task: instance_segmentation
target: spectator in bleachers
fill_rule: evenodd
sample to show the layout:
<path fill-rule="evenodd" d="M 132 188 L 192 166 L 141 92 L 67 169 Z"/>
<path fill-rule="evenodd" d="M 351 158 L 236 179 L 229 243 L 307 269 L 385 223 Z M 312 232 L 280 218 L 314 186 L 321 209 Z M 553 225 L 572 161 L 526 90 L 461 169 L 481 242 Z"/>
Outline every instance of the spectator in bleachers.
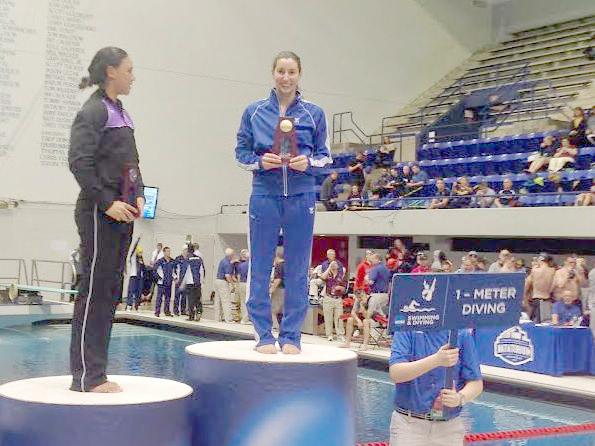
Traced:
<path fill-rule="evenodd" d="M 474 188 L 475 194 L 473 201 L 473 206 L 481 208 L 489 208 L 493 207 L 496 198 L 496 194 L 494 190 L 490 188 L 487 182 L 482 182 Z"/>
<path fill-rule="evenodd" d="M 409 183 L 413 180 L 412 179 L 413 173 L 410 166 L 406 164 L 402 166 L 401 175 L 402 180 L 408 188 Z"/>
<path fill-rule="evenodd" d="M 363 206 L 363 202 L 362 195 L 358 186 L 358 185 L 352 185 L 351 187 L 351 191 L 349 196 L 348 197 L 347 202 L 347 206 L 350 208 L 355 208 Z"/>
<path fill-rule="evenodd" d="M 320 277 L 323 271 L 322 269 L 322 265 L 319 265 L 313 268 L 310 268 L 309 281 L 309 295 L 310 299 L 314 298 L 314 301 L 317 301 L 320 295 L 320 291 L 322 290 L 324 285 L 324 281 Z"/>
<path fill-rule="evenodd" d="M 392 274 L 399 272 L 398 270 L 399 268 L 399 261 L 395 259 L 391 258 L 390 258 L 386 260 L 386 266 Z"/>
<path fill-rule="evenodd" d="M 502 267 L 500 272 L 503 273 L 509 273 L 518 272 L 517 261 L 516 257 L 511 256 L 505 261 L 503 266 Z"/>
<path fill-rule="evenodd" d="M 473 193 L 473 189 L 470 185 L 467 177 L 463 176 L 457 181 L 453 185 L 451 192 L 451 197 L 449 203 L 449 207 L 456 208 L 466 208 L 470 206 Z"/>
<path fill-rule="evenodd" d="M 371 266 L 369 258 L 373 253 L 373 251 L 367 250 L 364 256 L 361 261 L 358 265 L 356 269 L 356 273 L 354 285 L 354 291 L 364 291 L 367 295 L 370 291 L 370 287 L 369 284 L 367 284 L 365 279 Z"/>
<path fill-rule="evenodd" d="M 537 264 L 533 266 L 529 275 L 526 280 L 525 287 L 527 291 L 531 293 L 531 297 L 528 299 L 529 311 L 529 316 L 533 322 L 539 323 L 550 319 L 553 300 L 551 294 L 555 272 L 555 268 L 550 265 L 551 257 L 546 253 L 540 253 L 537 259 Z"/>
<path fill-rule="evenodd" d="M 393 240 L 393 246 L 389 248 L 387 253 L 386 258 L 392 258 L 398 260 L 402 260 L 408 249 L 401 239 L 397 238 Z"/>
<path fill-rule="evenodd" d="M 370 261 L 372 266 L 367 275 L 366 280 L 371 289 L 371 293 L 369 303 L 369 312 L 377 312 L 383 315 L 386 315 L 385 308 L 388 304 L 388 292 L 391 278 L 391 274 L 379 255 L 375 253 L 370 256 Z"/>
<path fill-rule="evenodd" d="M 565 137 L 561 141 L 561 145 L 553 156 L 549 163 L 548 170 L 554 173 L 559 171 L 563 169 L 567 163 L 574 163 L 576 157 L 578 153 L 578 149 L 570 143 L 570 139 Z"/>
<path fill-rule="evenodd" d="M 383 144 L 379 148 L 377 152 L 376 159 L 376 163 L 378 167 L 385 166 L 390 166 L 393 162 L 396 149 L 396 144 L 392 143 L 390 137 L 385 136 L 383 140 Z"/>
<path fill-rule="evenodd" d="M 321 186 L 320 195 L 320 200 L 323 204 L 327 211 L 332 211 L 337 210 L 337 203 L 336 205 L 337 198 L 336 185 L 337 187 L 338 173 L 334 170 L 323 182 Z"/>
<path fill-rule="evenodd" d="M 444 180 L 440 178 L 436 180 L 435 187 L 433 194 L 435 198 L 432 199 L 428 207 L 430 209 L 444 209 L 448 207 L 450 192 L 446 187 Z"/>
<path fill-rule="evenodd" d="M 509 178 L 505 178 L 503 182 L 503 189 L 499 191 L 498 196 L 494 202 L 495 206 L 499 208 L 508 207 L 513 207 L 517 205 L 516 193 L 513 188 L 513 181 Z"/>
<path fill-rule="evenodd" d="M 530 163 L 529 167 L 527 168 L 527 172 L 531 174 L 535 174 L 543 168 L 547 166 L 551 159 L 555 154 L 559 146 L 555 139 L 552 135 L 546 135 L 543 140 L 539 147 L 538 151 L 530 155 L 528 159 Z"/>
<path fill-rule="evenodd" d="M 555 325 L 569 326 L 578 325 L 582 316 L 582 312 L 580 307 L 578 304 L 578 296 L 574 295 L 571 291 L 567 290 L 563 292 L 560 300 L 553 304 L 552 313 L 552 324 Z"/>
<path fill-rule="evenodd" d="M 346 321 L 346 336 L 345 343 L 339 347 L 346 348 L 350 348 L 351 343 L 354 330 L 354 327 L 363 332 L 363 341 L 360 350 L 365 351 L 368 347 L 370 337 L 371 325 L 371 315 L 368 310 L 368 305 L 369 297 L 364 291 L 360 290 L 355 292 L 355 298 L 351 313 L 350 314 Z"/>
<path fill-rule="evenodd" d="M 352 186 L 357 185 L 361 191 L 364 187 L 365 181 L 365 176 L 364 172 L 365 164 L 365 156 L 363 152 L 357 151 L 354 159 L 350 162 L 348 167 L 349 177 L 349 182 Z"/>
<path fill-rule="evenodd" d="M 486 259 L 482 257 L 478 257 L 476 263 L 476 268 L 478 272 L 487 272 L 487 268 Z"/>
<path fill-rule="evenodd" d="M 552 288 L 553 299 L 560 300 L 565 291 L 569 291 L 573 296 L 580 297 L 581 287 L 587 285 L 587 271 L 586 271 L 584 259 L 578 259 L 573 256 L 568 256 L 565 260 L 563 267 L 557 270 L 554 276 Z"/>
<path fill-rule="evenodd" d="M 527 273 L 527 267 L 524 259 L 516 259 L 515 263 L 516 271 L 517 272 Z"/>
<path fill-rule="evenodd" d="M 431 272 L 429 261 L 427 254 L 423 252 L 418 252 L 416 256 L 416 263 L 415 267 L 411 271 L 411 273 L 418 274 L 427 273 Z"/>
<path fill-rule="evenodd" d="M 448 259 L 446 255 L 443 251 L 439 250 L 435 250 L 433 254 L 434 260 L 431 266 L 431 272 L 453 272 L 453 264 Z"/>
<path fill-rule="evenodd" d="M 343 313 L 343 296 L 345 292 L 344 274 L 337 261 L 331 261 L 327 269 L 322 272 L 321 278 L 325 283 L 325 294 L 323 298 L 323 307 L 325 330 L 326 337 L 329 341 L 333 341 L 333 325 L 338 336 L 344 336 L 344 328 L 343 323 L 340 317 Z"/>
<path fill-rule="evenodd" d="M 344 266 L 341 261 L 337 259 L 336 255 L 336 251 L 333 249 L 328 249 L 326 253 L 327 257 L 327 259 L 321 263 L 322 272 L 326 271 L 328 268 L 331 262 L 335 261 L 338 265 L 342 273 L 345 274 L 345 270 Z"/>
<path fill-rule="evenodd" d="M 402 196 L 406 193 L 406 183 L 404 179 L 395 166 L 389 170 L 389 174 L 387 178 L 387 182 L 385 186 L 386 191 L 385 195 L 388 197 L 395 198 Z"/>
<path fill-rule="evenodd" d="M 429 178 L 428 174 L 420 169 L 419 163 L 413 163 L 411 168 L 412 172 L 411 179 L 407 184 L 408 192 L 408 196 L 420 190 L 424 187 L 427 182 Z"/>
<path fill-rule="evenodd" d="M 383 167 L 379 171 L 379 176 L 376 177 L 376 179 L 371 180 L 369 190 L 374 194 L 378 194 L 379 197 L 382 198 L 391 191 L 388 187 L 391 177 L 390 177 L 388 169 Z"/>
<path fill-rule="evenodd" d="M 593 180 L 589 192 L 585 192 L 578 195 L 575 201 L 575 205 L 578 206 L 590 206 L 594 204 L 595 202 L 595 180 Z"/>
<path fill-rule="evenodd" d="M 471 273 L 475 272 L 475 270 L 473 262 L 469 257 L 465 256 L 462 259 L 461 266 L 457 271 L 457 273 Z"/>
<path fill-rule="evenodd" d="M 476 271 L 478 270 L 477 264 L 478 264 L 479 255 L 478 255 L 477 251 L 471 250 L 473 251 L 469 251 L 466 257 L 470 260 L 473 266 L 473 270 Z"/>
<path fill-rule="evenodd" d="M 506 249 L 504 249 L 499 252 L 498 260 L 491 264 L 488 270 L 489 273 L 500 273 L 505 263 L 511 256 L 511 252 Z"/>
<path fill-rule="evenodd" d="M 589 112 L 589 116 L 587 120 L 587 124 L 586 137 L 590 144 L 591 145 L 595 145 L 595 106 L 593 106 Z"/>
<path fill-rule="evenodd" d="M 584 112 L 581 107 L 575 107 L 573 111 L 573 118 L 571 122 L 571 129 L 569 133 L 570 144 L 578 148 L 588 146 L 589 142 L 586 137 L 587 124 Z"/>

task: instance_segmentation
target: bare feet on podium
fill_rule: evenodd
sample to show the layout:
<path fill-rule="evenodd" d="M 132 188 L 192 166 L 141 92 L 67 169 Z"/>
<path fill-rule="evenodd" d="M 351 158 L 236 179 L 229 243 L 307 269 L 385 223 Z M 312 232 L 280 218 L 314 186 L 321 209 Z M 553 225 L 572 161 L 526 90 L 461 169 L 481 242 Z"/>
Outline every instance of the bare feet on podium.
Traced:
<path fill-rule="evenodd" d="M 106 381 L 106 382 L 95 387 L 90 390 L 90 392 L 95 393 L 119 393 L 123 391 L 119 384 L 110 381 Z"/>
<path fill-rule="evenodd" d="M 302 352 L 301 351 L 297 346 L 290 344 L 284 344 L 282 348 L 282 352 L 285 354 L 292 354 L 294 355 L 299 354 Z"/>
<path fill-rule="evenodd" d="M 264 344 L 266 345 L 257 346 L 255 349 L 257 352 L 265 354 L 277 354 L 278 351 L 275 345 L 276 344 Z"/>

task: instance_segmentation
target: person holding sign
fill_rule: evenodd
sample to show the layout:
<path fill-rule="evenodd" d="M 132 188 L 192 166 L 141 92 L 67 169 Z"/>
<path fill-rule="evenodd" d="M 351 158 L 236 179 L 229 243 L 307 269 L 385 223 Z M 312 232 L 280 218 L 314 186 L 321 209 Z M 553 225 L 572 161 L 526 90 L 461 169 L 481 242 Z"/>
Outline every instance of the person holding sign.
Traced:
<path fill-rule="evenodd" d="M 423 332 L 419 331 L 399 331 L 394 333 L 389 364 L 389 375 L 396 385 L 394 405 L 390 428 L 390 446 L 418 446 L 437 445 L 452 446 L 463 445 L 465 430 L 459 415 L 463 406 L 478 397 L 484 389 L 480 369 L 478 356 L 472 336 L 468 330 L 460 330 L 455 348 L 449 345 L 449 334 L 447 330 Z M 446 370 L 450 367 L 454 368 L 452 385 L 445 386 Z"/>
<path fill-rule="evenodd" d="M 81 189 L 75 208 L 75 219 L 81 242 L 81 284 L 74 306 L 70 352 L 70 366 L 73 377 L 71 391 L 110 393 L 121 391 L 120 385 L 107 380 L 106 371 L 109 339 L 116 303 L 114 299 L 122 285 L 124 267 L 133 232 L 133 222 L 141 217 L 144 204 L 143 183 L 139 168 L 139 159 L 134 136 L 134 123 L 117 97 L 129 94 L 134 79 L 132 62 L 125 50 L 107 46 L 97 52 L 88 68 L 89 76 L 82 79 L 80 89 L 96 85 L 97 89 L 84 104 L 72 124 L 68 157 L 70 169 Z"/>
<path fill-rule="evenodd" d="M 283 318 L 280 327 L 278 342 L 283 352 L 289 354 L 301 353 L 301 326 L 306 314 L 308 302 L 307 284 L 312 241 L 316 196 L 314 170 L 333 163 L 327 143 L 327 129 L 324 111 L 318 106 L 302 99 L 302 95 L 298 88 L 302 70 L 300 58 L 294 52 L 284 51 L 275 56 L 272 68 L 274 87 L 269 97 L 250 104 L 244 111 L 237 137 L 235 155 L 239 166 L 253 173 L 252 192 L 249 205 L 249 237 L 252 256 L 247 303 L 248 312 L 255 329 L 257 343 L 256 350 L 262 353 L 276 354 L 276 340 L 272 333 L 271 306 L 269 294 L 269 281 L 276 247 L 282 229 L 285 258 L 285 280 L 286 290 Z"/>

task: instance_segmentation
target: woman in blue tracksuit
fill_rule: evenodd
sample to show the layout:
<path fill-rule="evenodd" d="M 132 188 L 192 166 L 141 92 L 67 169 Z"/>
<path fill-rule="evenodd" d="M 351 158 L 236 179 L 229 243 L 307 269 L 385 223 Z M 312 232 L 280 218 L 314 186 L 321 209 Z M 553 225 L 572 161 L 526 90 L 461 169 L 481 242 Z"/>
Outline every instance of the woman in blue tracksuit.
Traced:
<path fill-rule="evenodd" d="M 327 141 L 327 129 L 325 115 L 320 107 L 302 99 L 298 86 L 301 74 L 301 60 L 295 53 L 286 51 L 278 54 L 274 60 L 272 70 L 275 85 L 269 97 L 250 104 L 244 112 L 237 136 L 236 159 L 241 168 L 253 172 L 253 185 L 249 208 L 249 242 L 252 255 L 248 281 L 247 310 L 255 328 L 258 352 L 276 354 L 276 340 L 272 333 L 271 305 L 269 291 L 270 274 L 280 233 L 282 229 L 285 257 L 285 282 L 286 290 L 283 319 L 281 323 L 278 341 L 283 353 L 300 353 L 301 328 L 307 309 L 308 298 L 307 275 L 310 261 L 315 207 L 315 170 L 332 163 Z M 295 126 L 298 154 L 290 159 L 288 165 L 283 165 L 280 156 L 271 152 L 275 132 L 280 117 L 293 118 Z"/>

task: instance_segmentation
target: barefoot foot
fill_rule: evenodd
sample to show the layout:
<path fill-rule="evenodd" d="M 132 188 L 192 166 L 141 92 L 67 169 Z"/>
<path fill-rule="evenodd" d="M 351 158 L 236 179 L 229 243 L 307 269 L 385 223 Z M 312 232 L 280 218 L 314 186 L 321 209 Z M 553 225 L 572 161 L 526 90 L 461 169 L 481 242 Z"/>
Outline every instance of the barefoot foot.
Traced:
<path fill-rule="evenodd" d="M 302 352 L 301 351 L 297 346 L 290 344 L 285 344 L 282 348 L 282 352 L 285 354 L 292 354 L 294 355 L 299 354 Z"/>
<path fill-rule="evenodd" d="M 117 383 L 109 381 L 106 381 L 106 382 L 95 387 L 90 390 L 90 392 L 95 393 L 119 393 L 123 391 L 123 389 Z"/>
<path fill-rule="evenodd" d="M 277 349 L 275 345 L 273 344 L 264 344 L 266 345 L 257 346 L 255 349 L 257 352 L 265 354 L 277 354 Z"/>

